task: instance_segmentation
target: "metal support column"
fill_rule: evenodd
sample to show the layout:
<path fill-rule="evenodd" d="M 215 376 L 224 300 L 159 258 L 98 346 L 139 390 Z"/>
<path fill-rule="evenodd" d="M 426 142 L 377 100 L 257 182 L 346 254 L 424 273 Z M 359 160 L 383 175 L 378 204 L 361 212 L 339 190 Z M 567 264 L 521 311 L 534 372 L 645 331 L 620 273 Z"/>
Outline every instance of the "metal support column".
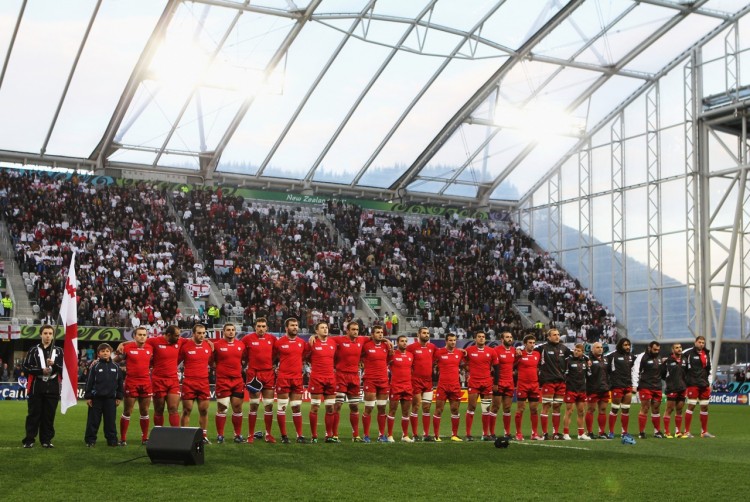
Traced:
<path fill-rule="evenodd" d="M 612 232 L 612 297 L 611 301 L 617 320 L 622 323 L 626 322 L 627 316 L 627 296 L 626 292 L 627 284 L 625 228 L 624 218 L 625 208 L 625 196 L 623 188 L 625 182 L 624 115 L 622 111 L 613 122 L 610 131 L 611 142 L 612 178 L 611 210 Z"/>
<path fill-rule="evenodd" d="M 647 194 L 648 268 L 648 321 L 649 331 L 653 339 L 661 339 L 663 335 L 663 284 L 661 228 L 661 167 L 659 108 L 659 82 L 646 92 L 646 114 L 647 126 L 646 130 Z"/>
<path fill-rule="evenodd" d="M 577 276 L 582 283 L 586 285 L 589 289 L 593 289 L 593 261 L 592 242 L 593 242 L 591 225 L 592 215 L 592 205 L 590 197 L 592 189 L 591 184 L 591 144 L 590 142 L 582 149 L 578 153 L 579 187 L 579 208 L 578 255 L 579 263 Z"/>

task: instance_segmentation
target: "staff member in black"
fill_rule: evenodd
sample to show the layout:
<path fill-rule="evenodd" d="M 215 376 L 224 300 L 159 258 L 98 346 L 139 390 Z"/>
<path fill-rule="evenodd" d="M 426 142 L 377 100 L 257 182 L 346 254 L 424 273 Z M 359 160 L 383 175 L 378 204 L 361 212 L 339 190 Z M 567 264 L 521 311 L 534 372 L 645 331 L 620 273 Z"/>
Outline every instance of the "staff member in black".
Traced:
<path fill-rule="evenodd" d="M 26 435 L 22 442 L 25 448 L 33 448 L 38 433 L 43 448 L 53 448 L 52 440 L 55 434 L 54 422 L 57 406 L 60 399 L 60 376 L 62 372 L 63 350 L 53 344 L 54 336 L 54 331 L 51 325 L 43 325 L 41 329 L 41 343 L 31 348 L 24 359 L 23 368 L 29 379 L 28 412 L 25 423 Z"/>
<path fill-rule="evenodd" d="M 116 416 L 116 410 L 123 398 L 123 375 L 121 369 L 111 358 L 112 348 L 108 343 L 101 343 L 97 349 L 98 360 L 90 367 L 84 396 L 88 406 L 88 416 L 85 434 L 85 441 L 88 447 L 93 447 L 96 443 L 99 426 L 104 415 L 104 434 L 109 446 L 118 446 L 118 440 L 115 422 Z"/>

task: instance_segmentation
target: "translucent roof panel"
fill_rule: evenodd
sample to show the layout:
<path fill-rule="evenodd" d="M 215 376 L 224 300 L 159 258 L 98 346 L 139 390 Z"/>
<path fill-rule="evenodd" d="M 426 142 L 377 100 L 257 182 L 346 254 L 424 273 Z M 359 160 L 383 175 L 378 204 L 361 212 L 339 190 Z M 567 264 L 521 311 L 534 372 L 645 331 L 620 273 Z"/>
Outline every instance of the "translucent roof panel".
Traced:
<path fill-rule="evenodd" d="M 529 0 L 505 0 L 500 7 L 483 25 L 481 35 L 491 41 L 514 50 L 521 46 L 562 8 L 564 2 L 551 1 L 537 2 L 534 8 L 529 8 Z"/>
<path fill-rule="evenodd" d="M 462 124 L 451 137 L 431 159 L 421 171 L 420 175 L 431 177 L 449 178 L 465 165 L 473 166 L 482 161 L 474 158 L 484 149 L 480 148 L 489 142 L 496 128 L 491 126 Z M 483 176 L 479 180 L 479 182 L 491 181 Z"/>

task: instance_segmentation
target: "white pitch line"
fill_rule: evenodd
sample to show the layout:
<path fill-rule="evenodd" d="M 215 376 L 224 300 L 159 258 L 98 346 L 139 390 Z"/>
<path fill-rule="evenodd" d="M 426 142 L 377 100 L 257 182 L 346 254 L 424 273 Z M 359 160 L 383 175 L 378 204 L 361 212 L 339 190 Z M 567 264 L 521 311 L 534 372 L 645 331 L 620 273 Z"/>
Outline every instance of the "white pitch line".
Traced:
<path fill-rule="evenodd" d="M 519 442 L 515 441 L 511 444 L 531 446 L 554 448 L 571 449 L 578 450 L 591 451 L 587 448 L 568 446 L 556 445 L 546 444 L 539 442 Z"/>

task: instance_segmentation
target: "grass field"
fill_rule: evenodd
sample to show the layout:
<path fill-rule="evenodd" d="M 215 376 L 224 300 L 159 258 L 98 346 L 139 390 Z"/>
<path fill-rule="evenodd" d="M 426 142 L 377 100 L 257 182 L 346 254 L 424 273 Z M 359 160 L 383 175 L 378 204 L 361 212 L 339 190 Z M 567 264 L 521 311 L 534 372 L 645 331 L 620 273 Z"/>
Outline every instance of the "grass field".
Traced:
<path fill-rule="evenodd" d="M 488 442 L 461 443 L 369 444 L 350 443 L 348 416 L 341 416 L 342 444 L 286 445 L 224 443 L 207 445 L 204 466 L 152 465 L 147 457 L 123 463 L 146 453 L 138 443 L 139 431 L 137 419 L 130 428 L 131 447 L 107 448 L 101 436 L 96 449 L 86 449 L 83 439 L 87 408 L 81 403 L 56 418 L 55 449 L 21 448 L 26 410 L 26 402 L 0 401 L 0 456 L 4 459 L 0 474 L 0 496 L 4 500 L 79 500 L 85 497 L 102 497 L 106 500 L 185 500 L 198 499 L 249 500 L 330 500 L 335 499 L 402 500 L 540 500 L 552 497 L 565 500 L 707 500 L 738 500 L 746 496 L 750 446 L 749 406 L 713 406 L 710 410 L 710 430 L 719 437 L 712 439 L 638 440 L 637 446 L 624 446 L 619 441 L 513 442 L 508 449 L 498 449 Z M 214 438 L 213 408 L 209 416 L 210 439 Z M 449 434 L 449 417 L 443 417 L 442 434 Z M 638 422 L 632 419 L 631 432 Z M 307 409 L 302 410 L 307 423 Z"/>

